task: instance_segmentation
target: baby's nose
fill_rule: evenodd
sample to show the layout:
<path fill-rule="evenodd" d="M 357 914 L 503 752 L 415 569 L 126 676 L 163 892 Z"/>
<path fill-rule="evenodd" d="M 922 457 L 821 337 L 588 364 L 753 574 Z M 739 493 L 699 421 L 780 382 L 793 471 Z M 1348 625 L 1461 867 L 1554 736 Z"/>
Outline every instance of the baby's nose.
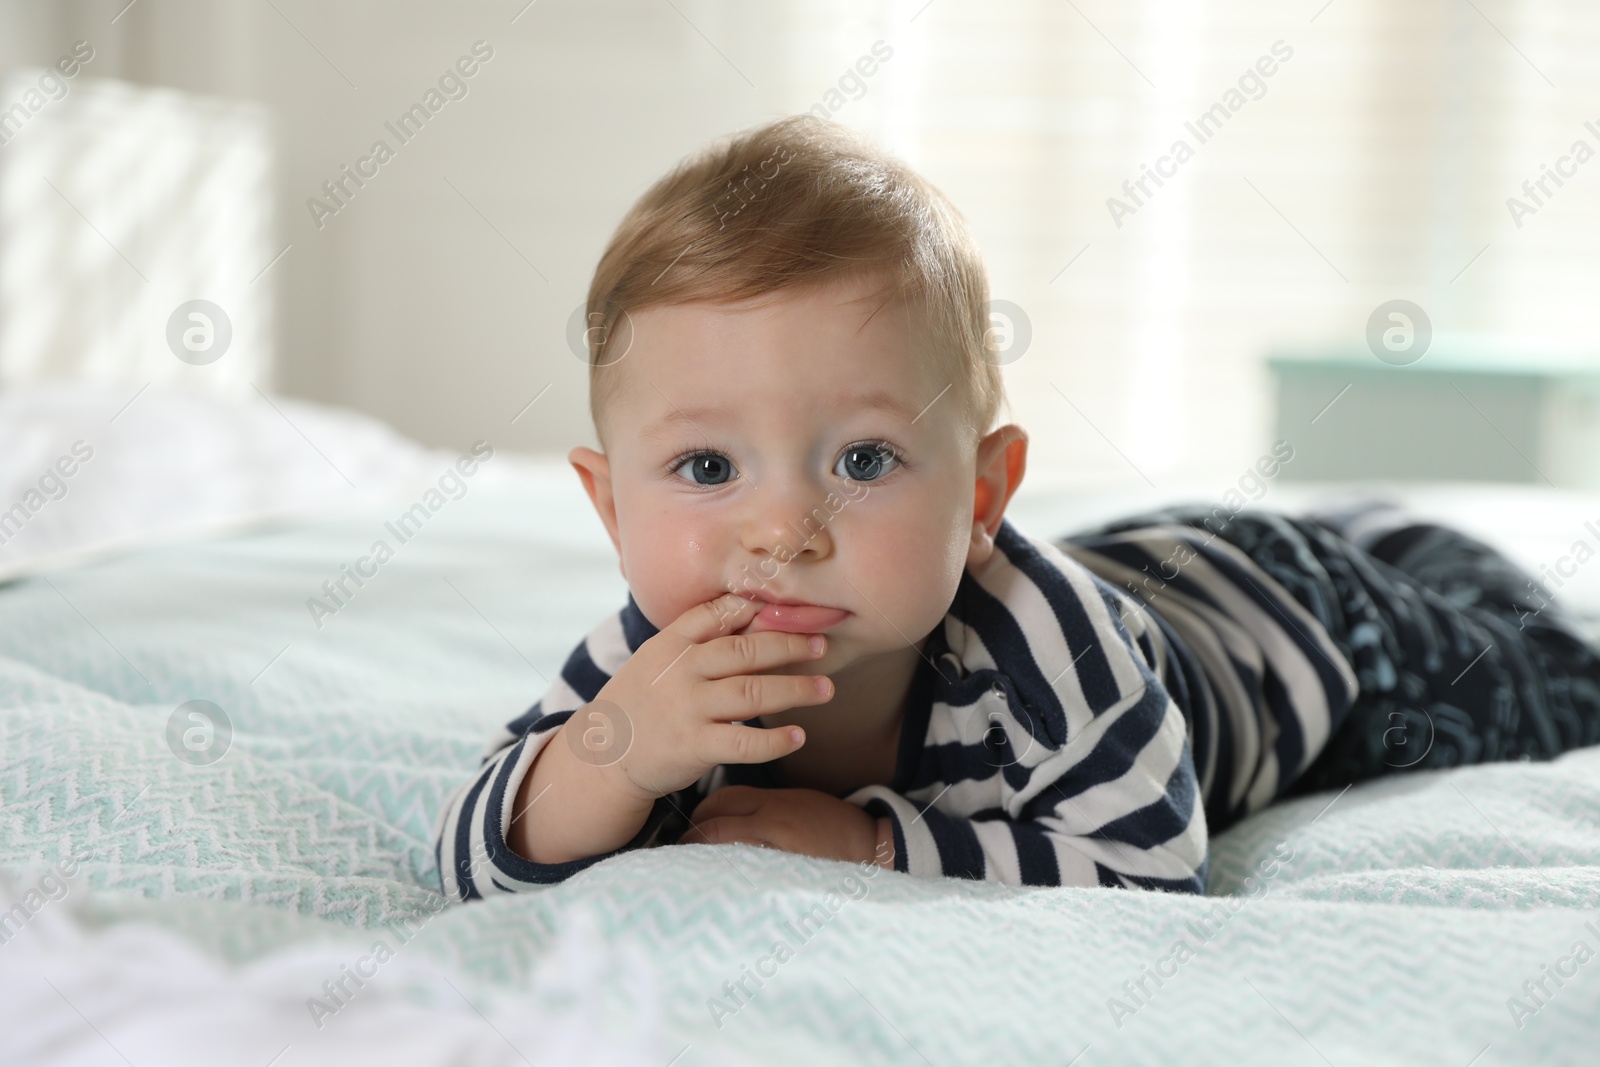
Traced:
<path fill-rule="evenodd" d="M 794 499 L 786 501 L 773 500 L 756 505 L 745 521 L 742 537 L 745 548 L 750 552 L 769 554 L 782 563 L 796 557 L 823 558 L 832 552 L 832 525 L 835 514 L 822 500 Z"/>

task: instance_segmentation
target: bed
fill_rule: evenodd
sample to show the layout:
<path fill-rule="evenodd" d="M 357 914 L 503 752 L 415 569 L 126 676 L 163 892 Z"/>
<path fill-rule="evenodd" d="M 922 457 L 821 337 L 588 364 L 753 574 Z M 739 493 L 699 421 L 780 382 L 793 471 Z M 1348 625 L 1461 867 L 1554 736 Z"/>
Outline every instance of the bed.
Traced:
<path fill-rule="evenodd" d="M 1553 760 L 1411 774 L 1280 804 L 1214 838 L 1207 897 L 928 880 L 744 847 L 677 846 L 625 854 L 544 891 L 456 906 L 439 898 L 431 831 L 444 799 L 474 767 L 490 730 L 532 704 L 578 637 L 625 593 L 608 541 L 566 464 L 496 453 L 330 615 L 308 608 L 458 457 L 407 443 L 363 419 L 280 400 L 286 443 L 229 469 L 224 447 L 201 477 L 279 488 L 106 539 L 65 520 L 0 566 L 0 837 L 0 1058 L 19 1063 L 432 1063 L 761 1064 L 1594 1063 L 1600 1056 L 1600 748 Z M 124 434 L 98 453 L 127 459 L 118 478 L 75 488 L 99 512 L 123 514 L 163 484 L 174 501 L 172 467 L 138 462 L 138 409 L 199 402 L 152 395 L 100 426 L 126 393 L 0 401 L 0 488 L 15 494 L 80 426 Z M 1462 523 L 1534 568 L 1555 564 L 1600 521 L 1600 497 L 1523 487 L 1395 486 L 1418 510 Z M 1166 499 L 1206 499 L 1216 486 L 1089 494 L 1035 482 L 1011 512 L 1024 531 L 1056 533 Z M 1600 608 L 1600 563 L 1567 564 L 1560 599 L 1592 623 Z M 347 488 L 299 493 L 323 462 L 365 472 Z M 1329 492 L 1275 484 L 1260 503 L 1293 509 Z M 267 433 L 240 411 L 205 422 L 213 435 Z M 260 468 L 302 462 L 301 480 Z"/>

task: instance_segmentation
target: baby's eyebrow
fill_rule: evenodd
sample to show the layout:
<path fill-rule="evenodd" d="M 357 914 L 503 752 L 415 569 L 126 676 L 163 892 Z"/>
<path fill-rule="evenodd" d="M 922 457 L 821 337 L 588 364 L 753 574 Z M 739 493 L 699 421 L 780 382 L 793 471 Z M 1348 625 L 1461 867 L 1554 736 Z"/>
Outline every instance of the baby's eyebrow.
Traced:
<path fill-rule="evenodd" d="M 672 409 L 646 425 L 640 431 L 641 436 L 659 436 L 680 425 L 687 424 L 692 427 L 705 423 L 715 422 L 728 414 L 729 409 L 720 405 L 701 405 L 684 408 L 673 404 Z M 900 397 L 887 392 L 873 392 L 860 395 L 845 395 L 833 397 L 827 405 L 828 410 L 846 409 L 882 411 L 899 417 L 909 423 L 918 412 Z"/>

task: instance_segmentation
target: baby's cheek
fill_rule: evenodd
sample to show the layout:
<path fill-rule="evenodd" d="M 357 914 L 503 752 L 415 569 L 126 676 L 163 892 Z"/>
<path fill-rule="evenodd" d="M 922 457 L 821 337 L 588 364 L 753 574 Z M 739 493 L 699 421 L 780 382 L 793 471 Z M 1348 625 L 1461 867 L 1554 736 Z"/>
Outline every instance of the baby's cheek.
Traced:
<path fill-rule="evenodd" d="M 709 601 L 727 590 L 720 588 L 707 550 L 698 538 L 662 529 L 639 539 L 637 543 L 627 547 L 625 576 L 635 599 L 644 615 L 659 629 L 669 625 L 690 608 Z"/>
<path fill-rule="evenodd" d="M 871 586 L 870 599 L 892 618 L 897 628 L 908 634 L 914 629 L 925 633 L 940 621 L 951 603 L 965 565 L 965 541 L 957 546 L 945 525 L 921 515 L 917 520 L 883 526 L 871 553 L 870 574 L 863 576 L 863 592 Z"/>

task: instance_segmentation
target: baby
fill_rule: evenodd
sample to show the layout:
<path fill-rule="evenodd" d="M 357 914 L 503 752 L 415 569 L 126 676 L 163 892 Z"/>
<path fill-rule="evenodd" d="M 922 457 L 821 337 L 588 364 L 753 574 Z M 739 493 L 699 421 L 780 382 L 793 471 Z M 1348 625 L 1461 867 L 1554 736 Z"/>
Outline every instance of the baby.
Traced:
<path fill-rule="evenodd" d="M 1490 550 L 1441 528 L 1362 516 L 1366 548 L 1339 522 L 1173 510 L 1055 543 L 1024 536 L 1004 516 L 1026 468 L 1027 434 L 999 418 L 1003 397 L 981 258 L 952 205 L 909 169 L 834 123 L 799 115 L 749 131 L 690 158 L 644 193 L 604 251 L 589 291 L 591 411 L 602 451 L 576 447 L 569 456 L 618 553 L 629 602 L 589 633 L 539 702 L 496 734 L 480 767 L 439 816 L 437 854 L 444 893 L 459 900 L 557 882 L 619 851 L 662 843 L 749 844 L 931 876 L 1205 892 L 1209 835 L 1287 792 L 1392 772 L 1392 707 L 1428 714 L 1434 679 L 1467 663 L 1496 614 L 1477 619 L 1390 564 L 1428 538 L 1485 566 L 1503 563 Z M 1512 731 L 1476 753 L 1448 752 L 1423 765 L 1553 752 L 1600 739 L 1593 699 L 1548 738 Z M 1587 646 L 1557 643 L 1541 668 L 1600 680 Z M 1452 633 L 1425 649 L 1415 643 L 1416 600 Z M 1506 648 L 1481 669 L 1511 687 L 1509 636 L 1492 631 Z"/>

